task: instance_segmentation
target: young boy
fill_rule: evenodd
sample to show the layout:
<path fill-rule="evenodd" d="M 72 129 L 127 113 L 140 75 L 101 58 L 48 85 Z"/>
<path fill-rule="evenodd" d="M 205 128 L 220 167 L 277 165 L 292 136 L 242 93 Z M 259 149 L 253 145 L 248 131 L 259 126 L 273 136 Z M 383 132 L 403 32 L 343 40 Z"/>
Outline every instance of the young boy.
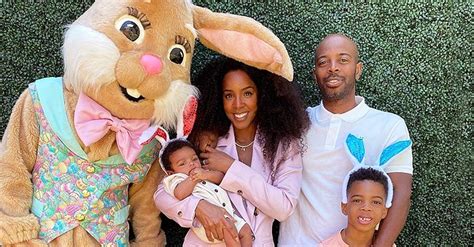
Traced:
<path fill-rule="evenodd" d="M 177 139 L 169 142 L 165 147 L 160 157 L 162 168 L 169 175 L 163 179 L 164 190 L 179 200 L 182 200 L 192 194 L 209 202 L 225 208 L 228 213 L 236 220 L 235 226 L 239 232 L 239 241 L 235 240 L 228 233 L 224 232 L 224 241 L 227 246 L 252 246 L 253 234 L 249 225 L 241 218 L 235 214 L 232 205 L 226 191 L 215 184 L 220 184 L 224 176 L 222 172 L 202 169 L 200 161 L 192 144 L 186 140 L 182 139 Z M 211 242 L 207 239 L 203 226 L 198 228 L 192 228 L 196 235 L 205 243 L 218 243 L 217 241 Z"/>
<path fill-rule="evenodd" d="M 350 174 L 347 186 L 347 204 L 341 203 L 342 213 L 348 217 L 348 224 L 346 228 L 320 243 L 320 246 L 325 247 L 368 246 L 372 246 L 375 230 L 380 221 L 386 217 L 388 210 L 386 203 L 389 187 L 388 178 L 382 171 L 367 167 L 363 167 Z"/>

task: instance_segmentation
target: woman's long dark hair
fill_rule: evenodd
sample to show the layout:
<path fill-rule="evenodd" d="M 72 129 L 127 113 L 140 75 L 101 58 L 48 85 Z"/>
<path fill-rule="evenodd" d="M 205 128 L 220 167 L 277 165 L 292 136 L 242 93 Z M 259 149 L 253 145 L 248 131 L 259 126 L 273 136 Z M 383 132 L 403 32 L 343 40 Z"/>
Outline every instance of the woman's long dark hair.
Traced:
<path fill-rule="evenodd" d="M 290 146 L 296 143 L 301 151 L 302 144 L 301 140 L 309 125 L 309 120 L 304 108 L 304 104 L 299 91 L 294 82 L 290 82 L 284 78 L 264 70 L 254 68 L 229 58 L 221 57 L 210 62 L 198 75 L 192 82 L 201 92 L 195 125 L 189 139 L 196 144 L 198 134 L 202 131 L 210 131 L 216 133 L 220 136 L 226 134 L 231 124 L 224 111 L 223 105 L 222 86 L 223 78 L 228 72 L 233 71 L 240 70 L 248 74 L 257 87 L 257 107 L 256 122 L 259 134 L 259 142 L 263 147 L 264 157 L 270 164 L 274 162 L 274 158 L 280 144 L 283 152 L 287 151 Z M 278 168 L 278 164 L 271 167 L 274 172 Z"/>

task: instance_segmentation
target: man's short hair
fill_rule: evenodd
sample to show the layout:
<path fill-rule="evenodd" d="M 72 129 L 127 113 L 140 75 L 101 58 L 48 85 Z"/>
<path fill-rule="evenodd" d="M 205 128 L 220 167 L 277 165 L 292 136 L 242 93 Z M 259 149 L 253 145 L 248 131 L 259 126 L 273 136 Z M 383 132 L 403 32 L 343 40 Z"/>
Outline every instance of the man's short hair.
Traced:
<path fill-rule="evenodd" d="M 337 36 L 345 38 L 349 40 L 355 45 L 356 49 L 356 58 L 357 62 L 360 62 L 359 49 L 359 47 L 357 43 L 352 37 L 346 34 L 342 33 L 333 33 L 326 35 L 316 46 L 314 49 L 314 63 L 316 63 L 317 50 L 320 44 L 326 39 L 333 36 Z"/>

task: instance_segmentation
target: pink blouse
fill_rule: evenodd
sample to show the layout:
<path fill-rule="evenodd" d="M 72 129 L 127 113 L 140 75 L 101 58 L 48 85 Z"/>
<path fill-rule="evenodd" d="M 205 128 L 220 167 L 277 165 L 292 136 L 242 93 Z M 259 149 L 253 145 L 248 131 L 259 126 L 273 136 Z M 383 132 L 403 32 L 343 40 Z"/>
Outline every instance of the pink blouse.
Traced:
<path fill-rule="evenodd" d="M 300 152 L 295 149 L 293 144 L 283 155 L 280 145 L 275 156 L 274 162 L 282 162 L 274 175 L 274 182 L 272 182 L 270 165 L 264 160 L 262 148 L 258 140 L 258 133 L 254 140 L 251 167 L 239 161 L 235 141 L 232 125 L 227 134 L 219 138 L 217 148 L 235 159 L 231 166 L 226 173 L 220 185 L 224 189 L 228 191 L 229 197 L 238 213 L 250 226 L 255 236 L 253 246 L 273 246 L 272 226 L 273 220 L 283 221 L 294 211 L 301 188 L 302 174 L 302 162 Z M 155 204 L 168 218 L 172 219 L 181 226 L 188 228 L 200 224 L 195 218 L 195 209 L 200 199 L 192 196 L 180 201 L 165 192 L 161 183 L 154 195 Z M 188 231 L 184 242 L 184 246 L 225 246 L 224 244 L 216 245 L 208 245 L 202 242 L 192 231 Z"/>

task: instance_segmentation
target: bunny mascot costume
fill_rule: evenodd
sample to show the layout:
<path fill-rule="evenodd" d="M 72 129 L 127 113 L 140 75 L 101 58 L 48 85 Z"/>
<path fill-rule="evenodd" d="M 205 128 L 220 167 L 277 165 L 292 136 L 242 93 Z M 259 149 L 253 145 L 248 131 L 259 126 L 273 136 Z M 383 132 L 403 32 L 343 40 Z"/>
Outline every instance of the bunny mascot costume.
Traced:
<path fill-rule="evenodd" d="M 13 110 L 0 149 L 0 246 L 129 246 L 163 246 L 165 242 L 158 211 L 155 207 L 152 196 L 163 174 L 158 163 L 159 145 L 155 140 L 142 147 L 137 139 L 152 123 L 174 130 L 180 115 L 188 116 L 195 106 L 197 91 L 190 83 L 191 60 L 197 37 L 208 48 L 252 66 L 268 70 L 292 81 L 293 69 L 285 47 L 271 31 L 252 19 L 246 17 L 216 13 L 194 5 L 188 0 L 96 0 L 88 10 L 69 26 L 65 34 L 63 47 L 64 73 L 62 77 L 37 80 L 22 93 Z M 129 243 L 129 219 L 136 238 Z"/>

